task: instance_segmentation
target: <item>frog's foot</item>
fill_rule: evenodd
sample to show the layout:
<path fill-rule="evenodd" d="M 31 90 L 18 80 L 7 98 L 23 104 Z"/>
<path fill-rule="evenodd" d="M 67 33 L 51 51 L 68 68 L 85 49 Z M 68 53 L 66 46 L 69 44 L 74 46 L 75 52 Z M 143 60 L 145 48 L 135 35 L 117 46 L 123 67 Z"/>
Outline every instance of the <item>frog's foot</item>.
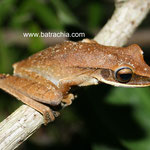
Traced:
<path fill-rule="evenodd" d="M 67 106 L 72 104 L 72 100 L 74 100 L 75 96 L 72 94 L 68 94 L 67 97 L 66 96 L 63 100 L 62 98 L 61 105 L 63 108 Z"/>

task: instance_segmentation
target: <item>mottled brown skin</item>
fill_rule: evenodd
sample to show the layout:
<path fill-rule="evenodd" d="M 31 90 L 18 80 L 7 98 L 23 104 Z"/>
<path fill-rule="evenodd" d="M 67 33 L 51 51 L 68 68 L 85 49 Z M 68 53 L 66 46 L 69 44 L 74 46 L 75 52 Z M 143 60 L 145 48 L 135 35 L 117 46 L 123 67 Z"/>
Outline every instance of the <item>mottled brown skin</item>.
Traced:
<path fill-rule="evenodd" d="M 56 106 L 60 104 L 64 106 L 70 105 L 74 98 L 73 94 L 68 94 L 68 92 L 73 85 L 84 86 L 96 84 L 102 82 L 116 86 L 131 87 L 142 87 L 150 85 L 150 68 L 145 62 L 143 58 L 142 51 L 139 46 L 135 44 L 124 48 L 120 47 L 103 46 L 92 40 L 86 39 L 80 42 L 75 42 L 67 41 L 61 44 L 46 49 L 29 57 L 28 58 L 13 65 L 14 69 L 14 76 L 1 74 L 0 77 L 0 88 L 8 92 L 25 103 L 37 110 L 43 114 L 45 119 L 45 124 L 53 120 L 58 114 L 57 112 L 53 112 L 50 108 L 41 103 L 49 104 L 51 106 Z M 116 79 L 116 70 L 123 68 L 124 69 L 119 70 L 117 75 L 120 77 L 120 74 L 132 74 L 132 78 L 128 81 L 124 82 Z"/>

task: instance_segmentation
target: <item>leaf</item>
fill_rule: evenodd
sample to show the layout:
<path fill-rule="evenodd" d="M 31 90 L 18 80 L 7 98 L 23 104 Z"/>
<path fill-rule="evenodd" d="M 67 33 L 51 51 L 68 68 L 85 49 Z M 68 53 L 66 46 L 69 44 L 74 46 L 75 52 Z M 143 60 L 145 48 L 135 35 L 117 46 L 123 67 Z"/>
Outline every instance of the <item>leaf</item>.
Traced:
<path fill-rule="evenodd" d="M 38 51 L 43 49 L 44 48 L 44 44 L 41 38 L 40 37 L 40 29 L 37 24 L 31 23 L 29 27 L 29 31 L 31 31 L 28 33 L 33 34 L 39 34 L 39 36 L 37 37 L 32 36 L 34 37 L 30 37 L 29 52 L 32 54 L 38 52 Z"/>
<path fill-rule="evenodd" d="M 63 24 L 67 24 L 72 25 L 70 24 L 74 25 L 78 25 L 79 23 L 77 19 L 73 14 L 66 4 L 61 0 L 52 0 L 51 3 L 53 4 L 57 11 L 56 11 L 60 20 L 61 20 Z"/>
<path fill-rule="evenodd" d="M 0 3 L 0 25 L 2 25 L 6 18 L 7 19 L 9 18 L 5 17 L 9 14 L 11 13 L 9 12 L 13 12 L 13 9 L 15 5 L 16 0 L 1 0 Z"/>
<path fill-rule="evenodd" d="M 64 27 L 57 16 L 56 15 L 54 11 L 52 10 L 50 6 L 48 7 L 47 5 L 35 0 L 31 0 L 34 1 L 35 1 L 34 7 L 33 9 L 35 14 L 43 23 L 47 28 L 52 28 L 56 30 L 63 30 Z"/>
<path fill-rule="evenodd" d="M 103 18 L 104 13 L 102 12 L 104 12 L 103 8 L 100 3 L 96 2 L 91 2 L 88 6 L 87 10 L 88 24 L 90 28 L 95 28 L 99 27 L 99 25 L 101 22 Z"/>
<path fill-rule="evenodd" d="M 31 0 L 27 0 L 22 2 L 20 7 L 18 8 L 14 17 L 12 17 L 10 24 L 14 27 L 21 28 L 30 22 L 33 17 L 33 16 L 38 18 L 46 28 L 51 28 L 57 30 L 62 30 L 64 28 L 59 19 L 56 15 L 55 13 L 50 6 L 48 6 L 46 5 L 48 4 L 41 1 Z"/>

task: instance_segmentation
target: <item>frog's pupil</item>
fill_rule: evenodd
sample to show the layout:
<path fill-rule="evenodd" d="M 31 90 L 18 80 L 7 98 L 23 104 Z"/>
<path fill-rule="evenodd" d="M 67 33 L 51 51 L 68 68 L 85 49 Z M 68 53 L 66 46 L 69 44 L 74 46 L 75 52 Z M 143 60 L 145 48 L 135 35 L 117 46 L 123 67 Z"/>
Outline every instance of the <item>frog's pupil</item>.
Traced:
<path fill-rule="evenodd" d="M 129 81 L 131 79 L 132 75 L 133 74 L 120 74 L 120 79 L 123 81 Z"/>

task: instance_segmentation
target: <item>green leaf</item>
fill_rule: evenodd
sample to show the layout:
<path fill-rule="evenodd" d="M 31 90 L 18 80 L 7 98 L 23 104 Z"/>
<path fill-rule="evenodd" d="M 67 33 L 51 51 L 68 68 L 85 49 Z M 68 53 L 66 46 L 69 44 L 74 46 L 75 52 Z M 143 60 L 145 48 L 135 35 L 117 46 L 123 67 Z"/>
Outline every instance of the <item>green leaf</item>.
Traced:
<path fill-rule="evenodd" d="M 53 4 L 57 11 L 56 11 L 59 18 L 62 22 L 64 24 L 80 25 L 79 24 L 79 22 L 78 21 L 71 11 L 65 3 L 61 0 L 52 0 L 51 3 Z"/>
<path fill-rule="evenodd" d="M 26 1 L 22 1 L 21 5 L 17 8 L 13 16 L 11 17 L 9 25 L 14 28 L 17 29 L 22 29 L 24 25 L 25 26 L 26 24 L 26 22 L 27 24 L 29 20 L 30 21 L 32 16 L 30 15 L 32 15 L 31 11 L 33 6 L 33 4 L 32 0 L 31 1 L 27 0 Z"/>
<path fill-rule="evenodd" d="M 45 45 L 44 44 L 41 38 L 39 37 L 36 37 L 32 36 L 34 37 L 29 37 L 30 39 L 29 38 L 30 42 L 29 47 L 29 52 L 32 54 L 38 52 L 38 51 L 43 49 Z M 37 24 L 31 23 L 29 27 L 29 30 L 30 34 L 39 34 L 40 37 L 40 30 L 40 29 Z"/>
<path fill-rule="evenodd" d="M 20 7 L 18 8 L 14 17 L 12 17 L 10 24 L 14 27 L 21 28 L 30 22 L 33 16 L 37 17 L 42 23 L 45 27 L 50 29 L 51 28 L 57 30 L 62 30 L 64 28 L 59 19 L 56 15 L 55 13 L 50 6 L 47 6 L 47 3 L 41 1 L 31 0 L 27 0 L 22 2 Z"/>
<path fill-rule="evenodd" d="M 56 30 L 63 30 L 64 27 L 59 19 L 56 15 L 55 13 L 49 5 L 49 8 L 45 2 L 45 4 L 39 1 L 33 0 L 31 1 L 35 1 L 33 8 L 35 14 L 43 23 L 47 28 L 52 28 Z"/>
<path fill-rule="evenodd" d="M 2 23 L 3 23 L 5 19 L 9 19 L 7 17 L 7 15 L 13 12 L 16 0 L 1 0 L 0 3 L 0 25 L 2 25 Z"/>
<path fill-rule="evenodd" d="M 103 8 L 100 3 L 96 2 L 91 2 L 88 6 L 87 10 L 88 24 L 90 28 L 95 28 L 99 27 L 99 25 L 101 22 L 103 18 L 104 13 L 102 12 L 104 12 Z"/>

